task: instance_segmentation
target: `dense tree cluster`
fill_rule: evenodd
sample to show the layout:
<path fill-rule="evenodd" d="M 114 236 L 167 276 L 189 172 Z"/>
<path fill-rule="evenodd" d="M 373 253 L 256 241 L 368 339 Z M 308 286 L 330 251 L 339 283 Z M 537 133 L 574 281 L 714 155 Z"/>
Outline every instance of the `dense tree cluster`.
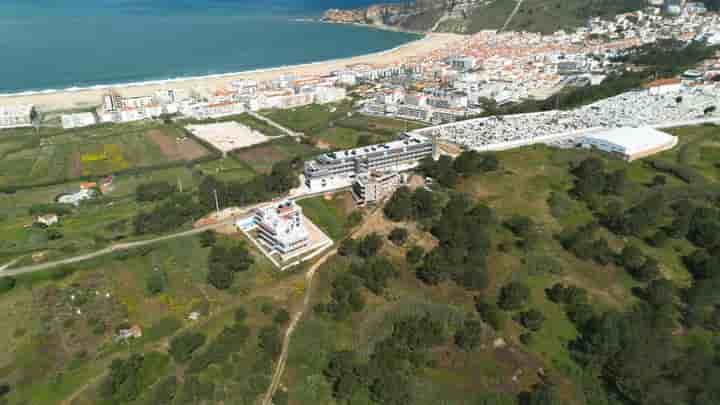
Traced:
<path fill-rule="evenodd" d="M 209 343 L 204 351 L 193 356 L 189 364 L 188 369 L 188 373 L 196 373 L 202 371 L 212 364 L 219 364 L 227 360 L 232 354 L 241 350 L 244 346 L 250 334 L 250 329 L 242 323 L 236 322 L 234 325 L 224 327 L 220 334 Z"/>
<path fill-rule="evenodd" d="M 578 198 L 587 201 L 591 201 L 599 195 L 622 195 L 627 187 L 628 183 L 626 170 L 620 169 L 606 174 L 604 161 L 596 157 L 591 157 L 584 160 L 571 171 L 576 177 L 573 192 Z"/>
<path fill-rule="evenodd" d="M 412 402 L 414 393 L 411 382 L 412 376 L 418 368 L 428 366 L 429 350 L 447 341 L 448 333 L 442 324 L 428 315 L 409 317 L 395 322 L 390 336 L 379 342 L 367 362 L 363 362 L 357 354 L 351 351 L 340 351 L 333 354 L 324 372 L 325 376 L 332 385 L 334 397 L 341 402 L 347 401 L 360 390 L 367 389 L 370 393 L 371 399 L 377 403 L 391 405 L 404 405 Z"/>
<path fill-rule="evenodd" d="M 212 247 L 208 259 L 208 268 L 209 270 L 207 278 L 209 283 L 218 289 L 223 290 L 230 288 L 234 282 L 235 273 L 246 271 L 254 262 L 254 260 L 244 244 L 236 244 L 229 248 L 224 246 L 218 245 Z"/>
<path fill-rule="evenodd" d="M 446 187 L 453 187 L 458 182 L 460 178 L 477 174 L 494 171 L 499 169 L 500 165 L 498 158 L 494 153 L 486 153 L 482 154 L 475 151 L 463 151 L 454 161 L 450 156 L 443 155 L 436 161 L 429 157 L 422 160 L 420 166 L 420 170 L 424 175 L 437 180 L 437 182 Z"/>
<path fill-rule="evenodd" d="M 282 336 L 279 328 L 275 325 L 269 325 L 261 329 L 258 336 L 258 345 L 261 350 L 270 357 L 274 358 L 280 355 L 282 348 Z"/>
<path fill-rule="evenodd" d="M 102 383 L 100 389 L 100 394 L 103 399 L 119 404 L 132 402 L 139 397 L 144 387 L 143 376 L 141 372 L 145 358 L 142 354 L 134 354 L 126 359 L 117 359 L 113 360 L 110 366 L 109 374 Z"/>
<path fill-rule="evenodd" d="M 222 182 L 211 176 L 205 177 L 198 188 L 198 197 L 201 205 L 207 210 L 212 210 L 216 209 L 215 200 L 215 192 L 217 192 L 218 200 L 221 207 L 234 206 L 240 206 L 269 200 L 279 195 L 287 193 L 291 189 L 299 185 L 297 174 L 301 166 L 301 162 L 298 158 L 291 161 L 283 161 L 274 164 L 269 174 L 262 174 L 254 177 L 249 182 L 240 182 L 234 181 Z"/>
<path fill-rule="evenodd" d="M 178 193 L 165 200 L 153 209 L 146 212 L 140 212 L 134 219 L 134 232 L 139 235 L 150 234 L 158 234 L 174 230 L 191 221 L 198 218 L 206 212 L 194 199 L 192 195 L 187 193 L 183 194 Z"/>
<path fill-rule="evenodd" d="M 433 226 L 431 232 L 439 240 L 439 246 L 426 255 L 422 264 L 417 270 L 417 277 L 424 282 L 431 285 L 435 285 L 451 278 L 464 287 L 474 290 L 480 290 L 486 287 L 488 282 L 486 263 L 486 258 L 491 248 L 489 230 L 496 222 L 495 216 L 492 210 L 484 204 L 473 205 L 469 199 L 461 194 L 452 197 L 443 210 L 441 216 Z"/>
<path fill-rule="evenodd" d="M 170 343 L 169 352 L 175 361 L 183 363 L 189 360 L 194 352 L 202 346 L 203 346 L 206 340 L 206 336 L 201 333 L 191 332 L 187 332 L 173 338 Z"/>
<path fill-rule="evenodd" d="M 332 284 L 331 301 L 326 304 L 316 304 L 315 311 L 319 313 L 329 313 L 334 319 L 339 321 L 347 319 L 351 313 L 361 311 L 365 306 L 365 299 L 361 291 L 362 281 L 358 277 L 348 273 L 342 273 L 336 277 Z"/>
<path fill-rule="evenodd" d="M 482 323 L 476 320 L 467 320 L 463 323 L 462 327 L 457 330 L 454 337 L 455 344 L 460 348 L 467 351 L 473 350 L 480 344 L 483 330 Z"/>
<path fill-rule="evenodd" d="M 399 187 L 385 205 L 384 212 L 387 218 L 394 221 L 401 221 L 423 219 L 431 219 L 436 215 L 438 208 L 433 196 L 433 193 L 423 188 L 417 188 L 414 192 L 406 187 Z"/>
<path fill-rule="evenodd" d="M 615 253 L 609 245 L 607 240 L 602 237 L 596 236 L 598 228 L 596 223 L 591 223 L 576 229 L 566 229 L 558 236 L 563 247 L 582 260 L 588 260 L 592 259 L 597 263 L 601 265 L 606 265 L 612 263 L 616 257 Z"/>

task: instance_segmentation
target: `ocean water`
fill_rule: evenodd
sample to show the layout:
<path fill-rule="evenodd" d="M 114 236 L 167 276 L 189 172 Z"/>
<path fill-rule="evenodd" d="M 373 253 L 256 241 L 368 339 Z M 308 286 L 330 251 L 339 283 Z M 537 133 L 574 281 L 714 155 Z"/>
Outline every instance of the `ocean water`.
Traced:
<path fill-rule="evenodd" d="M 374 0 L 0 0 L 0 93 L 9 93 L 128 83 L 235 72 L 347 57 L 390 49 L 416 39 L 416 35 L 351 26 L 301 21 L 297 19 L 318 17 L 324 9 L 334 7 L 344 8 L 366 6 Z"/>

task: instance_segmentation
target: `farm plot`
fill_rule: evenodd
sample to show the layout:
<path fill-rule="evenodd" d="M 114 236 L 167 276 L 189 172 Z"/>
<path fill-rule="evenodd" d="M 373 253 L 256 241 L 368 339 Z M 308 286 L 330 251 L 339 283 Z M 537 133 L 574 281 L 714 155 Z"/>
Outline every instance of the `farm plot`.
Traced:
<path fill-rule="evenodd" d="M 36 143 L 28 143 L 24 149 L 11 151 L 6 154 L 0 166 L 0 188 L 65 182 L 77 179 L 117 173 L 129 169 L 144 168 L 194 160 L 210 155 L 209 151 L 192 139 L 187 137 L 181 129 L 169 126 L 119 126 L 109 136 L 107 128 L 102 127 L 104 136 L 98 136 L 90 130 L 82 132 L 70 132 L 43 139 Z"/>
<path fill-rule="evenodd" d="M 316 149 L 309 145 L 301 144 L 294 140 L 289 138 L 282 138 L 264 144 L 232 152 L 232 156 L 236 159 L 246 164 L 254 171 L 258 173 L 269 173 L 274 163 L 285 160 L 292 159 L 297 157 L 304 158 L 311 156 L 317 153 Z"/>

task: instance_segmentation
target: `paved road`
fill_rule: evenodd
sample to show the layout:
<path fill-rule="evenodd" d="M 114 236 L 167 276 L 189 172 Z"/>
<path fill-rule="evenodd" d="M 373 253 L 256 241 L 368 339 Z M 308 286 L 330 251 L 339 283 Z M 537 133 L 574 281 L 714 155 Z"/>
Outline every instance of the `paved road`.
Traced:
<path fill-rule="evenodd" d="M 26 266 L 8 270 L 0 271 L 0 278 L 4 277 L 13 276 L 40 271 L 88 260 L 116 252 L 129 250 L 135 248 L 151 245 L 165 241 L 189 236 L 196 235 L 205 231 L 228 225 L 234 223 L 235 218 L 231 218 L 210 225 L 151 239 L 112 245 L 108 247 L 91 253 L 51 262 L 34 265 Z"/>
<path fill-rule="evenodd" d="M 0 278 L 36 272 L 75 263 L 89 260 L 116 252 L 150 245 L 173 239 L 196 235 L 205 231 L 222 227 L 234 223 L 238 216 L 246 214 L 257 207 L 266 203 L 260 203 L 249 206 L 240 208 L 237 215 L 213 224 L 155 238 L 151 239 L 125 243 L 116 244 L 100 250 L 82 255 L 47 263 L 32 265 L 11 269 L 6 269 L 14 264 L 17 260 L 0 267 Z M 307 192 L 303 194 L 291 197 L 295 201 L 322 195 L 326 192 L 319 192 L 311 193 Z M 345 190 L 347 188 L 331 191 L 336 192 Z"/>

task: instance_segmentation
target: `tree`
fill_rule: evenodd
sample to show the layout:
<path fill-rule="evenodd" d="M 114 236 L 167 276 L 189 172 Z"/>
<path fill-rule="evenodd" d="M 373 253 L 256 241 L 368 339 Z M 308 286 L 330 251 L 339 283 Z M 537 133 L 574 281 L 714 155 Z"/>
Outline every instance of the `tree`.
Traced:
<path fill-rule="evenodd" d="M 160 182 L 145 183 L 138 186 L 136 190 L 136 197 L 138 202 L 150 202 L 162 200 L 167 198 L 177 191 L 175 186 L 167 182 L 159 181 Z"/>
<path fill-rule="evenodd" d="M 546 383 L 538 384 L 533 387 L 532 391 L 523 393 L 519 397 L 518 405 L 562 405 L 562 402 L 559 398 L 555 387 Z"/>
<path fill-rule="evenodd" d="M 620 264 L 624 266 L 627 270 L 633 271 L 643 266 L 646 260 L 646 258 L 642 251 L 635 245 L 628 245 L 623 248 L 620 257 Z"/>
<path fill-rule="evenodd" d="M 353 255 L 357 249 L 357 242 L 351 238 L 347 238 L 342 241 L 338 251 L 339 255 L 347 257 Z"/>
<path fill-rule="evenodd" d="M 396 227 L 389 233 L 388 239 L 398 246 L 402 246 L 406 241 L 408 237 L 408 233 L 407 229 L 403 228 Z"/>
<path fill-rule="evenodd" d="M 406 259 L 409 264 L 415 264 L 419 263 L 422 259 L 425 253 L 423 249 L 419 246 L 415 245 L 410 248 L 406 254 Z"/>
<path fill-rule="evenodd" d="M 675 288 L 672 282 L 669 280 L 663 278 L 654 280 L 649 283 L 644 292 L 644 297 L 647 302 L 656 307 L 660 307 L 664 306 L 673 305 L 675 294 Z"/>
<path fill-rule="evenodd" d="M 234 312 L 234 319 L 236 323 L 240 323 L 244 322 L 247 317 L 247 312 L 244 307 L 238 307 Z"/>
<path fill-rule="evenodd" d="M 516 310 L 522 308 L 528 300 L 530 293 L 529 287 L 523 283 L 514 281 L 502 287 L 500 293 L 498 303 L 499 307 L 505 310 Z"/>
<path fill-rule="evenodd" d="M 16 279 L 13 277 L 4 277 L 0 278 L 0 294 L 6 292 L 11 291 L 16 285 Z"/>
<path fill-rule="evenodd" d="M 358 254 L 362 257 L 367 258 L 375 256 L 378 252 L 382 246 L 383 238 L 379 234 L 375 233 L 371 233 L 363 238 L 358 245 Z"/>
<path fill-rule="evenodd" d="M 494 330 L 498 331 L 502 330 L 506 320 L 505 316 L 496 304 L 485 301 L 480 296 L 476 296 L 475 299 L 476 304 L 476 308 L 480 316 L 483 321 L 491 326 Z"/>
<path fill-rule="evenodd" d="M 200 235 L 200 240 L 201 246 L 205 248 L 214 246 L 217 240 L 216 234 L 212 231 L 208 230 L 203 232 Z"/>
<path fill-rule="evenodd" d="M 165 287 L 165 274 L 161 271 L 157 270 L 151 272 L 146 281 L 146 289 L 150 295 L 155 295 L 159 294 L 164 291 Z"/>
<path fill-rule="evenodd" d="M 544 315 L 539 311 L 535 309 L 528 310 L 530 311 L 523 312 L 519 315 L 519 319 L 521 324 L 528 329 L 532 331 L 537 331 L 541 328 L 543 323 L 545 319 Z"/>
<path fill-rule="evenodd" d="M 527 236 L 534 225 L 532 219 L 525 216 L 515 215 L 503 223 L 507 228 L 511 230 L 515 235 L 519 237 L 523 237 Z"/>
<path fill-rule="evenodd" d="M 388 201 L 383 210 L 387 218 L 393 221 L 403 221 L 412 218 L 413 214 L 413 205 L 412 194 L 409 188 L 405 187 L 399 187 Z"/>
<path fill-rule="evenodd" d="M 204 334 L 192 332 L 188 332 L 172 338 L 170 345 L 169 352 L 177 362 L 183 363 L 190 359 L 193 353 L 205 343 L 206 337 Z"/>
<path fill-rule="evenodd" d="M 656 278 L 661 274 L 658 261 L 652 258 L 648 258 L 644 264 L 639 268 L 633 271 L 632 274 L 634 277 L 640 281 L 649 281 Z"/>
<path fill-rule="evenodd" d="M 275 357 L 279 355 L 282 349 L 282 339 L 279 331 L 276 326 L 267 326 L 261 329 L 258 336 L 258 344 L 261 349 L 267 354 L 272 357 Z"/>
<path fill-rule="evenodd" d="M 282 325 L 288 323 L 290 320 L 290 316 L 289 312 L 285 309 L 284 308 L 279 310 L 276 314 L 273 319 L 274 323 Z"/>
<path fill-rule="evenodd" d="M 480 343 L 482 335 L 482 325 L 479 321 L 473 320 L 468 320 L 463 323 L 463 326 L 455 333 L 454 339 L 457 346 L 464 350 L 469 351 L 475 349 Z"/>

